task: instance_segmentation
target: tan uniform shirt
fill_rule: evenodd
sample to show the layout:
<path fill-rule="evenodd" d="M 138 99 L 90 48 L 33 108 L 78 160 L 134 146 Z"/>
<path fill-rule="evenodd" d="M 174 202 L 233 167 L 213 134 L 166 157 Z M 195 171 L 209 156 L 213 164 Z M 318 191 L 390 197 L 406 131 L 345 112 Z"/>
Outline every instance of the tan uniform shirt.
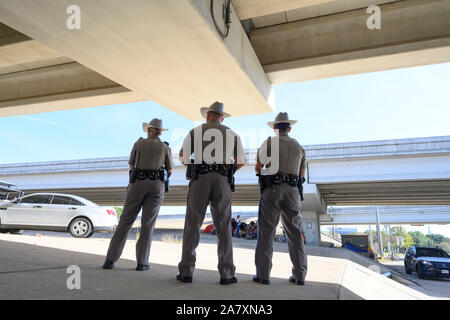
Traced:
<path fill-rule="evenodd" d="M 129 164 L 134 166 L 137 169 L 147 170 L 151 169 L 156 170 L 164 167 L 168 171 L 173 169 L 172 161 L 170 149 L 165 143 L 161 141 L 159 137 L 151 136 L 146 139 L 140 139 L 135 143 L 130 156 Z"/>
<path fill-rule="evenodd" d="M 287 133 L 280 133 L 279 136 L 271 138 L 271 144 L 276 145 L 276 143 L 279 143 L 279 172 L 289 174 L 300 175 L 301 170 L 306 168 L 306 155 L 305 151 L 302 146 L 298 143 L 296 139 L 289 137 Z M 261 146 L 258 151 L 257 159 L 258 163 L 262 163 L 261 162 L 259 154 L 260 152 L 264 155 L 270 155 L 270 146 L 268 147 L 268 138 Z M 263 163 L 261 164 L 268 165 Z"/>
<path fill-rule="evenodd" d="M 184 157 L 186 161 L 190 155 L 194 154 L 195 163 L 220 164 L 231 164 L 235 162 L 234 159 L 236 158 L 238 164 L 245 164 L 245 152 L 240 137 L 234 131 L 218 122 L 219 121 L 212 121 L 203 124 L 191 130 L 184 142 L 182 150 L 183 154 L 186 147 L 190 145 L 190 154 L 185 154 Z M 222 143 L 214 144 L 217 135 L 222 135 Z M 201 128 L 201 135 L 196 136 L 195 131 L 200 132 Z M 219 144 L 221 148 L 216 148 Z M 212 156 L 208 160 L 208 155 Z M 186 163 L 190 162 L 184 161 Z"/>

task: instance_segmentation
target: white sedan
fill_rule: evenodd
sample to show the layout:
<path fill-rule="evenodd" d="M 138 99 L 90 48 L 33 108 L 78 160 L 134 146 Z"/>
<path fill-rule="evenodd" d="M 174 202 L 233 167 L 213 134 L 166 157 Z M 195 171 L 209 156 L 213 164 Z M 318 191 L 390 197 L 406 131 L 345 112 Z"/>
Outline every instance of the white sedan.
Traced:
<path fill-rule="evenodd" d="M 19 198 L 12 201 L 4 201 L 0 202 L 0 233 L 11 232 L 13 233 L 19 230 L 36 230 L 51 231 L 68 232 L 73 236 L 77 238 L 83 238 L 90 237 L 94 232 L 109 231 L 114 231 L 118 223 L 117 213 L 114 208 L 108 208 L 102 207 L 90 201 L 80 197 L 72 195 L 47 193 L 36 193 Z"/>

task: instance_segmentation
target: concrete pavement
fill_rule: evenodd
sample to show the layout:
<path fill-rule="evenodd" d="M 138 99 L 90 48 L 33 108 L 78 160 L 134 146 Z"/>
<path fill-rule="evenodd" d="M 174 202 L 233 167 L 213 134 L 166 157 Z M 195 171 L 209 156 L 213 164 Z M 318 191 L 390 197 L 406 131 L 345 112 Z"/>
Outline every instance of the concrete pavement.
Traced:
<path fill-rule="evenodd" d="M 248 248 L 235 248 L 234 253 L 239 283 L 231 286 L 218 286 L 216 245 L 211 243 L 201 243 L 198 249 L 198 261 L 193 284 L 183 284 L 174 280 L 182 248 L 180 243 L 153 241 L 151 256 L 151 270 L 143 273 L 134 271 L 135 264 L 134 241 L 129 239 L 124 251 L 123 258 L 118 262 L 115 270 L 108 271 L 101 269 L 105 253 L 109 243 L 109 239 L 80 239 L 50 236 L 36 236 L 0 234 L 0 299 L 168 299 L 173 300 L 206 299 L 222 300 L 237 299 L 241 300 L 314 299 L 428 299 L 428 296 L 384 277 L 364 267 L 346 259 L 329 257 L 335 253 L 345 252 L 338 249 L 308 247 L 309 272 L 306 286 L 295 286 L 287 281 L 291 266 L 288 254 L 279 249 L 279 244 L 275 246 L 272 282 L 271 286 L 264 286 L 254 283 L 251 279 L 254 272 L 254 241 L 243 241 Z M 69 275 L 65 272 L 69 265 L 78 265 L 81 269 L 81 290 L 68 290 L 65 284 Z"/>

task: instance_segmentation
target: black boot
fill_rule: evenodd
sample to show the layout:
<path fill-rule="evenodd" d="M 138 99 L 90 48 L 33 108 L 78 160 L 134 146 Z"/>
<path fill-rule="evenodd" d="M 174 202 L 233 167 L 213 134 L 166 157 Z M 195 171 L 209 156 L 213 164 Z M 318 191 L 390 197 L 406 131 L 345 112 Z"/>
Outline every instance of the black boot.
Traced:
<path fill-rule="evenodd" d="M 289 279 L 289 282 L 296 283 L 294 284 L 301 285 L 305 285 L 305 281 L 303 280 L 298 280 L 293 276 L 292 275 Z"/>
<path fill-rule="evenodd" d="M 262 279 L 257 277 L 258 276 L 254 276 L 253 279 L 253 281 L 266 285 L 270 285 L 270 280 L 266 279 Z"/>
<path fill-rule="evenodd" d="M 237 278 L 234 276 L 230 279 L 222 279 L 221 277 L 220 282 L 220 284 L 223 285 L 228 285 L 233 284 L 238 282 Z"/>
<path fill-rule="evenodd" d="M 115 265 L 114 267 L 114 261 L 110 260 L 106 259 L 108 260 L 105 260 L 103 267 L 103 269 L 114 269 Z"/>
<path fill-rule="evenodd" d="M 192 283 L 192 276 L 183 276 L 179 274 L 178 274 L 176 278 L 178 280 L 184 283 Z"/>
<path fill-rule="evenodd" d="M 136 271 L 146 271 L 150 269 L 149 265 L 142 264 L 138 264 L 136 268 Z"/>

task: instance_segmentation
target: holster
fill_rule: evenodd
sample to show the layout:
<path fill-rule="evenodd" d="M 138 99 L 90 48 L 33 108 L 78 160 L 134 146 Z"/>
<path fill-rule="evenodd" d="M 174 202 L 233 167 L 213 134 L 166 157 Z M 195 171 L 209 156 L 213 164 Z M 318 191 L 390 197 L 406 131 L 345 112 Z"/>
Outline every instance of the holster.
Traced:
<path fill-rule="evenodd" d="M 129 182 L 130 184 L 135 183 L 136 179 L 136 169 L 130 169 L 129 172 Z"/>
<path fill-rule="evenodd" d="M 264 191 L 264 189 L 272 187 L 274 183 L 273 182 L 273 177 L 275 176 L 269 175 L 264 175 L 258 174 L 258 180 L 260 191 Z"/>
<path fill-rule="evenodd" d="M 298 184 L 297 187 L 298 187 L 301 199 L 301 201 L 304 201 L 303 184 L 306 180 L 305 178 L 302 178 L 298 180 Z"/>
<path fill-rule="evenodd" d="M 165 179 L 164 178 L 165 190 L 166 193 L 170 192 L 170 182 L 169 177 L 170 179 L 170 175 L 167 171 L 166 173 L 167 175 Z"/>
<path fill-rule="evenodd" d="M 261 192 L 266 188 L 264 176 L 260 175 L 262 174 L 257 174 L 258 180 L 258 185 Z"/>
<path fill-rule="evenodd" d="M 233 192 L 235 192 L 235 180 L 234 175 L 237 169 L 237 166 L 233 164 L 234 165 L 230 165 L 227 172 L 228 181 L 230 185 L 232 193 Z"/>
<path fill-rule="evenodd" d="M 193 181 L 198 179 L 198 168 L 199 166 L 200 165 L 191 163 L 187 166 L 186 175 L 186 179 L 189 180 Z"/>
<path fill-rule="evenodd" d="M 168 178 L 165 182 L 164 180 L 165 187 L 165 191 L 166 193 L 170 192 L 170 182 Z"/>

